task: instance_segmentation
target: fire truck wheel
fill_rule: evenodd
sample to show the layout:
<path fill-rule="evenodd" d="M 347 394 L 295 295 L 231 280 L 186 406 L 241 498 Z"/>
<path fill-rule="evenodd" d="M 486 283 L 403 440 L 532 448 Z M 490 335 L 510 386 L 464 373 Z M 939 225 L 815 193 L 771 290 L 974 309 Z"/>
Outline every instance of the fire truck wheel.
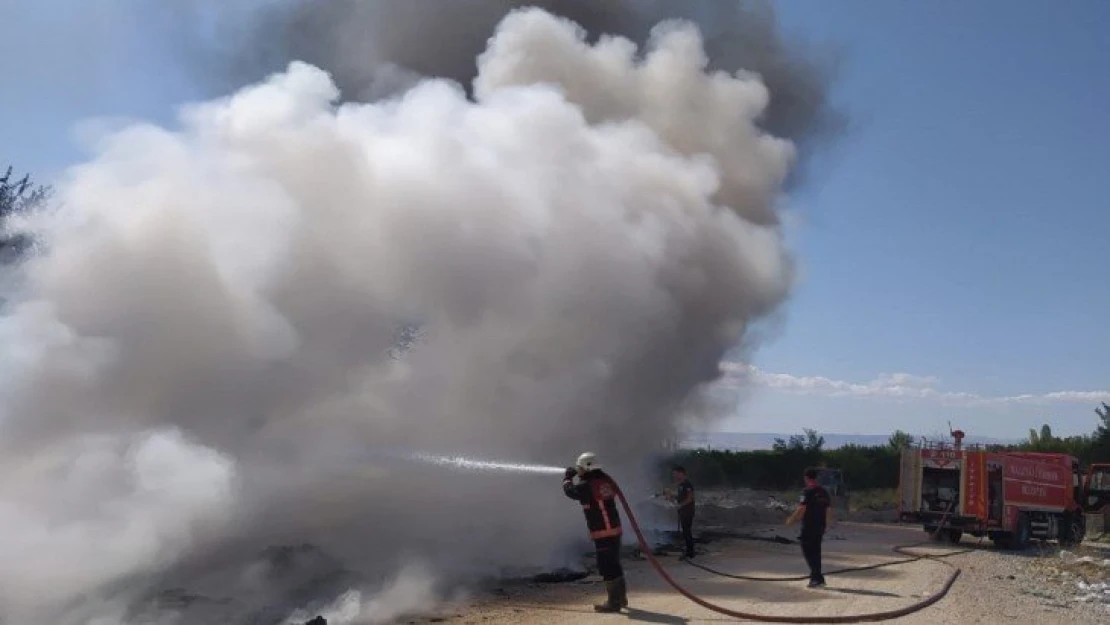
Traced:
<path fill-rule="evenodd" d="M 1018 516 L 1014 531 L 1012 532 L 1000 532 L 989 536 L 997 548 L 1020 551 L 1025 549 L 1028 545 L 1031 535 L 1031 528 L 1030 521 L 1027 515 L 1021 512 Z"/>
<path fill-rule="evenodd" d="M 1020 551 L 1028 547 L 1031 536 L 1031 525 L 1029 517 L 1023 513 L 1019 513 L 1016 526 L 1011 539 L 1009 549 Z"/>
<path fill-rule="evenodd" d="M 1058 540 L 1061 546 L 1072 546 L 1081 543 L 1085 537 L 1085 518 L 1082 513 L 1066 515 L 1064 519 L 1064 524 L 1060 531 L 1060 535 Z"/>

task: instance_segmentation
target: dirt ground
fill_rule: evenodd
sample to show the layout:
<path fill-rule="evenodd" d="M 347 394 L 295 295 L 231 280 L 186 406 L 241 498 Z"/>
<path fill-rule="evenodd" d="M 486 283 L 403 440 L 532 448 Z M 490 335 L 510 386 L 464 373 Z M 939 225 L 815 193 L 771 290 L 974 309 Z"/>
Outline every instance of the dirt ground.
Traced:
<path fill-rule="evenodd" d="M 950 593 L 937 604 L 894 622 L 921 625 L 1016 622 L 1085 624 L 1110 623 L 1110 606 L 1098 601 L 1085 603 L 1076 598 L 1075 582 L 1045 575 L 1043 563 L 1058 556 L 1058 550 L 1018 554 L 999 552 L 975 539 L 965 539 L 961 547 L 976 547 L 974 552 L 945 559 L 963 570 Z M 751 582 L 722 578 L 669 557 L 661 560 L 678 582 L 703 599 L 729 608 L 764 614 L 791 615 L 843 615 L 884 611 L 912 604 L 940 589 L 951 570 L 937 562 L 923 561 L 828 577 L 828 588 L 811 590 L 802 582 Z M 737 622 L 694 604 L 669 588 L 645 560 L 625 559 L 631 608 L 619 615 L 596 615 L 590 606 L 603 595 L 603 585 L 595 575 L 578 582 L 554 584 L 510 583 L 436 618 L 410 622 L 440 622 L 489 625 L 529 623 L 570 624 L 614 623 L 624 621 L 671 624 Z M 825 547 L 825 570 L 876 563 L 902 557 L 891 552 L 892 545 L 914 543 L 923 539 L 921 528 L 844 522 L 830 528 Z M 795 575 L 807 572 L 797 545 L 754 540 L 725 539 L 707 544 L 697 560 L 716 569 L 732 573 L 755 575 Z M 929 553 L 940 553 L 950 549 L 948 545 L 928 545 Z M 763 527 L 763 531 L 793 536 L 780 528 Z"/>

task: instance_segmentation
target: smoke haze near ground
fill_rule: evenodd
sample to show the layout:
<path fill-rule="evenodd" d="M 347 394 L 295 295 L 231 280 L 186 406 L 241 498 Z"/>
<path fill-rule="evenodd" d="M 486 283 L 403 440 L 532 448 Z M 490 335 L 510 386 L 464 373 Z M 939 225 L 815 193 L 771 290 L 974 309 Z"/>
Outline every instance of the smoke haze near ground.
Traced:
<path fill-rule="evenodd" d="M 474 475 L 390 459 L 398 450 L 563 465 L 588 448 L 617 471 L 638 469 L 674 431 L 678 417 L 700 405 L 725 351 L 744 340 L 751 323 L 772 313 L 790 291 L 792 269 L 773 211 L 796 155 L 794 144 L 759 131 L 771 93 L 756 76 L 708 74 L 697 29 L 673 23 L 656 29 L 641 65 L 631 41 L 609 38 L 591 47 L 571 23 L 528 9 L 502 20 L 478 64 L 473 99 L 449 81 L 424 81 L 392 99 L 335 106 L 341 92 L 324 71 L 299 61 L 229 97 L 186 107 L 180 131 L 138 124 L 102 136 L 93 160 L 69 171 L 50 210 L 21 222 L 43 249 L 19 267 L 21 287 L 0 315 L 0 463 L 0 516 L 11 529 L 0 540 L 0 609 L 11 625 L 136 622 L 152 588 L 187 588 L 190 595 L 160 609 L 185 613 L 187 622 L 243 622 L 276 622 L 313 601 L 335 602 L 346 590 L 386 591 L 408 610 L 430 592 L 424 570 L 443 580 L 566 561 L 584 533 L 580 511 L 559 494 L 556 478 L 532 475 Z M 395 349 L 403 328 L 419 323 L 422 338 L 401 357 Z M 400 608 L 355 597 L 364 619 Z M 321 574 L 297 582 L 280 563 L 292 560 Z M 273 553 L 273 545 L 312 545 Z"/>

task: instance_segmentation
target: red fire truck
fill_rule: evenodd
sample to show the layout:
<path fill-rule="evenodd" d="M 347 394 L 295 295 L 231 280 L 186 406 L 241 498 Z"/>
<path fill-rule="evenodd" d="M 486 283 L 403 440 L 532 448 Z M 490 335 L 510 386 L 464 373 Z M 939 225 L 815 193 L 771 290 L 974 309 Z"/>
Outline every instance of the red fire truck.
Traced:
<path fill-rule="evenodd" d="M 962 432 L 956 432 L 956 444 L 929 444 L 903 451 L 901 461 L 899 512 L 901 521 L 920 523 L 934 536 L 941 527 L 939 536 L 958 543 L 964 532 L 976 537 L 987 536 L 999 547 L 1021 549 L 1032 539 L 1055 540 L 1066 545 L 1082 541 L 1086 531 L 1085 512 L 1094 512 L 1110 504 L 1110 465 L 1094 465 L 1085 473 L 1076 458 L 1063 454 L 992 451 L 974 447 L 965 449 L 961 444 Z"/>

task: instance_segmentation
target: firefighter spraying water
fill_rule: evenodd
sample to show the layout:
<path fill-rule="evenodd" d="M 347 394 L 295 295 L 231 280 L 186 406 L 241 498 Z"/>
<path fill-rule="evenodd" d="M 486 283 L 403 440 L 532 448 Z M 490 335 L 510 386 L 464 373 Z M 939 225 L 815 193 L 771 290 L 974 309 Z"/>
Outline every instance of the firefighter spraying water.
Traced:
<path fill-rule="evenodd" d="M 944 557 L 961 554 L 967 551 L 954 551 L 940 555 L 915 554 L 907 550 L 916 545 L 896 545 L 891 549 L 907 558 L 825 572 L 832 575 L 928 560 L 944 564 L 952 570 L 939 590 L 912 604 L 898 609 L 862 614 L 792 616 L 754 613 L 731 609 L 705 600 L 680 585 L 656 558 L 636 519 L 628 500 L 615 479 L 604 471 L 594 452 L 583 452 L 574 465 L 563 470 L 563 490 L 565 495 L 581 504 L 595 549 L 598 571 L 604 580 L 607 593 L 606 601 L 594 605 L 594 610 L 603 613 L 618 612 L 629 606 L 624 570 L 620 558 L 623 528 L 618 505 L 624 510 L 642 553 L 659 576 L 673 589 L 697 605 L 730 617 L 761 622 L 800 623 L 851 623 L 884 621 L 922 610 L 945 597 L 961 573 L 960 569 L 943 561 Z M 499 471 L 521 473 L 551 474 L 560 471 L 557 467 L 543 465 L 442 456 L 417 453 L 408 457 L 413 460 L 443 467 L 473 471 Z M 769 578 L 725 574 L 687 559 L 691 565 L 721 576 L 753 582 L 775 582 L 796 581 L 795 577 Z M 947 518 L 941 518 L 936 534 L 946 529 Z"/>
<path fill-rule="evenodd" d="M 605 581 L 607 596 L 606 602 L 593 606 L 596 612 L 615 612 L 628 606 L 625 581 L 620 559 L 622 529 L 620 517 L 617 507 L 617 489 L 615 483 L 602 469 L 593 452 L 585 452 L 579 456 L 575 465 L 566 469 L 562 487 L 566 496 L 579 502 L 584 512 L 591 539 L 594 543 L 599 573 Z"/>

